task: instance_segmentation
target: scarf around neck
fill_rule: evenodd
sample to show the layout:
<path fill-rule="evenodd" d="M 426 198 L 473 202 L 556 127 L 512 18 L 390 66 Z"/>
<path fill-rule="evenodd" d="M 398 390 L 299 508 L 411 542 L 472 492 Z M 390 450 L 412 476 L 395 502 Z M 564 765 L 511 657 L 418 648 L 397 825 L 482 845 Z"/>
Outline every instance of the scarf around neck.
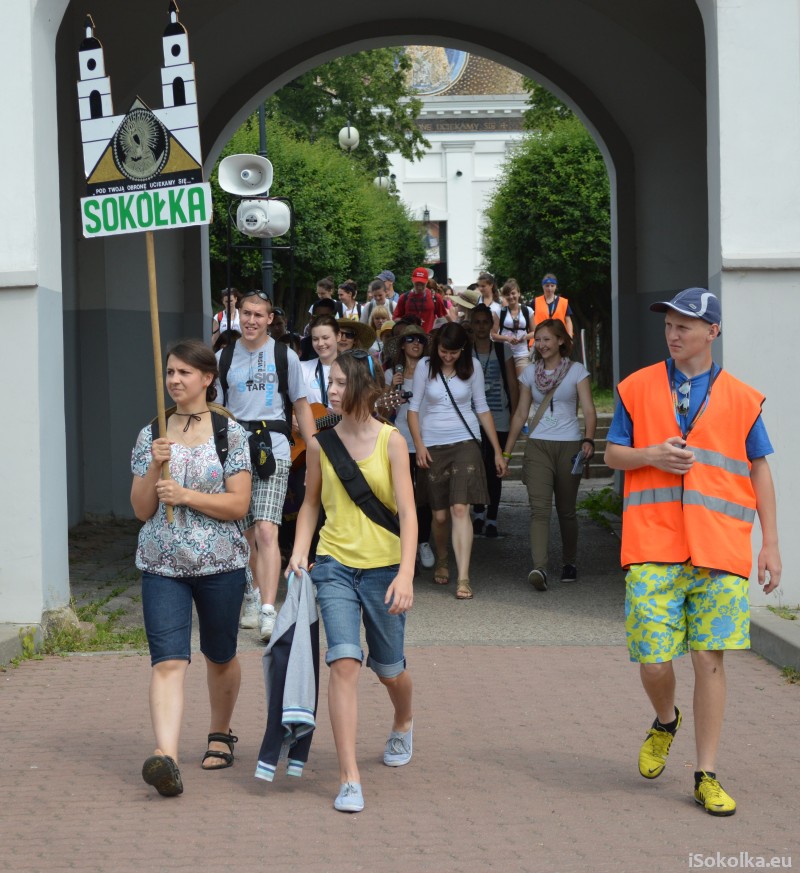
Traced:
<path fill-rule="evenodd" d="M 538 390 L 544 394 L 557 387 L 563 380 L 571 364 L 570 358 L 562 357 L 557 367 L 550 373 L 546 372 L 544 361 L 540 359 L 534 362 L 535 372 L 535 384 Z"/>

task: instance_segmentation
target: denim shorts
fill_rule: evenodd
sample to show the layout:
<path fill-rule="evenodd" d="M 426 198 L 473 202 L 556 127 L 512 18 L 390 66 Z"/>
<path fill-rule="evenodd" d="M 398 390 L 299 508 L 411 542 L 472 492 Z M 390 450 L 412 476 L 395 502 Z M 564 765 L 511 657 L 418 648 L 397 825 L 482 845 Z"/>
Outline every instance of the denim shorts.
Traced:
<path fill-rule="evenodd" d="M 327 665 L 342 658 L 351 658 L 363 663 L 363 654 L 360 643 L 360 631 L 362 611 L 368 652 L 367 665 L 380 677 L 393 678 L 405 671 L 404 642 L 405 614 L 393 615 L 388 612 L 389 607 L 384 601 L 387 589 L 397 574 L 399 565 L 367 569 L 354 569 L 341 564 L 329 555 L 320 555 L 310 572 L 315 587 L 328 645 L 326 656 Z"/>
<path fill-rule="evenodd" d="M 197 611 L 200 635 L 200 649 L 209 661 L 220 664 L 227 663 L 236 655 L 239 617 L 245 589 L 245 567 L 229 572 L 191 577 L 169 577 L 142 572 L 142 606 L 152 665 L 169 660 L 191 660 L 192 601 Z"/>

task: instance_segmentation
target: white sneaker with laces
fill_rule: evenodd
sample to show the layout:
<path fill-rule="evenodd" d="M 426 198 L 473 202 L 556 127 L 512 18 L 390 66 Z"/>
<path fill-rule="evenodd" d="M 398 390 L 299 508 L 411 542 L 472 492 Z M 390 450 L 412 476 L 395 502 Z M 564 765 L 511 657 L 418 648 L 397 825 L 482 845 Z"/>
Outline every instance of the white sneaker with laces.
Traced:
<path fill-rule="evenodd" d="M 384 758 L 384 764 L 388 766 L 395 767 L 403 766 L 411 760 L 413 745 L 413 723 L 407 732 L 391 731 L 385 745 Z"/>
<path fill-rule="evenodd" d="M 274 607 L 266 606 L 262 606 L 260 613 L 260 636 L 263 641 L 267 642 L 271 637 L 274 627 L 277 613 Z"/>
<path fill-rule="evenodd" d="M 428 542 L 418 544 L 418 555 L 421 565 L 425 568 L 429 569 L 435 566 L 435 556 L 431 547 Z"/>
<path fill-rule="evenodd" d="M 244 608 L 240 619 L 239 626 L 246 629 L 253 629 L 259 627 L 260 614 L 261 610 L 260 592 L 256 589 L 250 594 L 245 594 L 244 599 Z"/>

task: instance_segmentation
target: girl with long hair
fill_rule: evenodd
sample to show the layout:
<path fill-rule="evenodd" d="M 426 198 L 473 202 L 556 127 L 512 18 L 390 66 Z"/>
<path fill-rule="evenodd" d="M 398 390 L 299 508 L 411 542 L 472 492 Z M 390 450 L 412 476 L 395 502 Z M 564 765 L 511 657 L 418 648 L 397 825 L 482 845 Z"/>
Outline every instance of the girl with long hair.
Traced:
<path fill-rule="evenodd" d="M 340 788 L 333 805 L 341 812 L 359 812 L 365 807 L 356 755 L 358 680 L 363 658 L 359 630 L 363 619 L 368 649 L 367 662 L 387 689 L 394 710 L 392 725 L 384 750 L 384 764 L 395 767 L 409 763 L 412 753 L 412 681 L 406 666 L 404 650 L 405 613 L 412 607 L 417 525 L 406 443 L 396 429 L 373 417 L 373 408 L 385 389 L 383 375 L 371 356 L 362 350 L 341 354 L 331 366 L 328 390 L 329 406 L 343 417 L 334 429 L 375 495 L 389 511 L 399 516 L 399 536 L 377 523 L 353 502 L 316 438 L 312 440 L 307 453 L 306 496 L 297 520 L 297 533 L 286 575 L 309 568 L 309 550 L 321 507 L 326 510 L 326 520 L 322 528 L 311 573 L 328 643 L 326 662 L 331 669 L 328 691 L 329 710 L 339 764 Z"/>
<path fill-rule="evenodd" d="M 488 504 L 489 496 L 481 452 L 480 423 L 492 447 L 498 476 L 503 477 L 508 469 L 498 441 L 493 419 L 486 400 L 482 369 L 474 366 L 471 343 L 463 325 L 448 322 L 435 333 L 429 357 L 422 360 L 416 369 L 413 381 L 413 395 L 409 403 L 408 422 L 415 446 L 417 465 L 425 471 L 423 495 L 418 492 L 417 500 L 427 500 L 433 511 L 433 532 L 436 551 L 434 582 L 443 585 L 449 582 L 447 527 L 448 511 L 451 521 L 453 547 L 458 572 L 456 598 L 464 601 L 473 597 L 469 574 L 473 535 L 470 511 L 471 504 Z M 424 401 L 426 414 L 421 418 L 419 412 Z"/>
<path fill-rule="evenodd" d="M 500 300 L 500 295 L 495 277 L 490 272 L 484 271 L 479 273 L 477 284 L 477 288 L 481 295 L 481 302 L 492 310 L 493 314 L 499 316 L 502 306 Z"/>
<path fill-rule="evenodd" d="M 251 463 L 246 431 L 232 419 L 227 420 L 227 454 L 223 465 L 218 452 L 209 403 L 214 397 L 218 371 L 214 351 L 197 339 L 177 343 L 166 357 L 166 388 L 177 406 L 168 418 L 166 432 L 153 439 L 153 426 L 142 428 L 133 451 L 131 503 L 137 518 L 144 522 L 139 534 L 135 565 L 142 571 L 142 605 L 151 659 L 150 710 L 156 744 L 155 753 L 144 762 L 141 776 L 163 796 L 176 796 L 184 791 L 177 760 L 184 699 L 184 680 L 191 657 L 192 603 L 196 607 L 200 632 L 200 649 L 205 658 L 211 714 L 207 749 L 202 764 L 204 769 L 219 769 L 233 765 L 233 746 L 237 741 L 231 730 L 231 721 L 240 686 L 240 666 L 236 656 L 239 617 L 245 589 L 245 573 L 250 549 L 236 522 L 247 514 L 251 493 Z M 168 462 L 171 479 L 160 478 L 163 463 Z M 174 522 L 168 522 L 165 509 L 173 506 Z"/>
<path fill-rule="evenodd" d="M 490 336 L 493 342 L 507 343 L 512 353 L 517 374 L 521 373 L 530 362 L 529 342 L 534 338 L 534 311 L 522 302 L 521 290 L 516 280 L 511 278 L 504 283 L 501 294 L 504 304 L 500 313 L 493 313 L 493 328 Z"/>
<path fill-rule="evenodd" d="M 407 398 L 396 409 L 395 425 L 406 441 L 409 450 L 410 470 L 416 493 L 418 477 L 423 475 L 416 463 L 416 449 L 408 424 L 408 397 L 412 392 L 414 375 L 417 367 L 425 354 L 428 338 L 420 326 L 407 325 L 398 338 L 397 347 L 393 365 L 386 368 L 385 375 L 387 386 L 390 390 L 406 392 Z M 430 544 L 432 514 L 429 504 L 417 501 L 418 543 L 417 551 L 419 560 L 423 567 L 429 569 L 434 566 L 435 560 Z"/>
<path fill-rule="evenodd" d="M 554 497 L 561 532 L 563 564 L 561 582 L 575 581 L 578 537 L 576 502 L 581 476 L 572 472 L 580 456 L 587 461 L 592 458 L 597 417 L 592 397 L 589 373 L 582 364 L 570 361 L 573 341 L 561 319 L 547 319 L 536 326 L 534 361 L 520 374 L 520 397 L 516 412 L 512 418 L 505 448 L 505 456 L 509 457 L 534 401 L 538 408 L 547 398 L 547 404 L 526 443 L 523 465 L 523 480 L 528 491 L 530 510 L 530 544 L 533 568 L 527 576 L 536 590 L 546 591 L 548 586 L 548 550 L 551 509 Z M 579 402 L 585 420 L 585 434 L 581 437 L 577 409 Z"/>

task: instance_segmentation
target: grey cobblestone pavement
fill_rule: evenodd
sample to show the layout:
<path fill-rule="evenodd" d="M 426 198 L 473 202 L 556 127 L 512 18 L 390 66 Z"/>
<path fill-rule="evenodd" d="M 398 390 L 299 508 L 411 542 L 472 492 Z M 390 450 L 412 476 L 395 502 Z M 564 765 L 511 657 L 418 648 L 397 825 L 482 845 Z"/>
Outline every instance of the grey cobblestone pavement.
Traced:
<path fill-rule="evenodd" d="M 622 613 L 624 590 L 616 537 L 594 522 L 582 521 L 578 582 L 539 593 L 528 587 L 527 508 L 521 484 L 507 482 L 498 540 L 476 539 L 472 575 L 475 601 L 455 602 L 453 581 L 446 589 L 431 585 L 427 574 L 417 579 L 415 605 L 408 622 L 408 660 L 415 684 L 415 756 L 407 768 L 384 768 L 380 758 L 391 715 L 385 691 L 368 670 L 362 672 L 359 753 L 367 809 L 352 817 L 332 810 L 338 771 L 325 700 L 327 669 L 322 669 L 318 724 L 306 773 L 297 781 L 280 771 L 271 785 L 252 778 L 266 719 L 259 644 L 253 631 L 240 632 L 243 683 L 233 730 L 240 736 L 235 767 L 215 774 L 200 770 L 208 716 L 203 665 L 197 658 L 188 672 L 181 766 L 186 792 L 179 799 L 160 798 L 140 780 L 141 764 L 152 748 L 147 702 L 149 660 L 136 653 L 76 655 L 27 662 L 0 674 L 4 758 L 0 771 L 0 869 L 11 873 L 197 871 L 279 870 L 388 873 L 517 873 L 612 873 L 674 873 L 699 867 L 749 867 L 753 858 L 800 860 L 797 815 L 800 780 L 797 752 L 800 686 L 787 684 L 778 669 L 751 652 L 728 655 L 729 701 L 720 757 L 720 779 L 740 805 L 736 817 L 718 820 L 703 813 L 690 797 L 694 750 L 690 696 L 691 664 L 678 661 L 679 700 L 687 714 L 663 776 L 651 783 L 637 775 L 636 753 L 653 716 L 625 651 Z M 116 594 L 106 608 L 122 609 L 127 624 L 141 622 L 137 575 L 131 566 L 136 524 L 122 522 L 79 526 L 71 538 L 71 575 L 77 603 Z M 560 568 L 555 523 L 550 568 Z"/>

